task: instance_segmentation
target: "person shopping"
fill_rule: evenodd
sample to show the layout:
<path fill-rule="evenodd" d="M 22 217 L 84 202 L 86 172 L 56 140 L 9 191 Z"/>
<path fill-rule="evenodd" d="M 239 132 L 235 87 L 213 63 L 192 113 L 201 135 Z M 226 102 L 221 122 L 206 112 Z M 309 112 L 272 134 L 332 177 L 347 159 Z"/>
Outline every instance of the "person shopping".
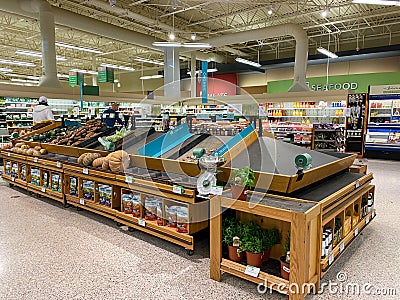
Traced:
<path fill-rule="evenodd" d="M 112 103 L 111 107 L 105 110 L 102 114 L 102 122 L 106 123 L 107 126 L 111 128 L 115 126 L 115 122 L 117 121 L 120 125 L 124 125 L 124 123 L 120 117 L 118 112 L 119 104 L 114 102 L 115 103 Z"/>
<path fill-rule="evenodd" d="M 48 105 L 48 101 L 46 97 L 42 95 L 39 99 L 39 104 L 33 108 L 33 122 L 34 124 L 46 121 L 54 121 L 54 117 L 51 109 Z"/>

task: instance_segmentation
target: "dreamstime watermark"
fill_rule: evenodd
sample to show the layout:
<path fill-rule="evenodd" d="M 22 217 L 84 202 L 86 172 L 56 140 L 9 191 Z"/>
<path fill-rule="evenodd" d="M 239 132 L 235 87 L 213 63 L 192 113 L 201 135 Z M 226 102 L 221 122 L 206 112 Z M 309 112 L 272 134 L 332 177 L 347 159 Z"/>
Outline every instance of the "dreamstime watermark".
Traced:
<path fill-rule="evenodd" d="M 319 288 L 317 288 L 316 284 L 310 283 L 305 283 L 301 285 L 294 283 L 288 285 L 284 283 L 272 283 L 265 279 L 264 283 L 260 283 L 257 287 L 258 293 L 263 294 L 269 293 L 272 294 L 274 290 L 280 292 L 287 292 L 291 294 L 314 294 L 314 295 L 326 293 L 332 295 L 358 296 L 362 295 L 385 296 L 396 296 L 398 293 L 396 288 L 384 287 L 386 288 L 379 288 L 369 283 L 362 284 L 347 282 L 348 278 L 348 274 L 345 272 L 339 272 L 336 277 L 337 281 L 329 281 L 321 283 Z"/>

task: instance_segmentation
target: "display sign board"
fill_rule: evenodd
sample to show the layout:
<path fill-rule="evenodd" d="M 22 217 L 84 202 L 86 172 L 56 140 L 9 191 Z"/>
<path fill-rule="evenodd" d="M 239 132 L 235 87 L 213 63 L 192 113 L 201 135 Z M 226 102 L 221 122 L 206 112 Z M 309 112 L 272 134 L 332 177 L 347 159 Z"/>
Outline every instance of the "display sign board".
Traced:
<path fill-rule="evenodd" d="M 78 86 L 82 83 L 84 82 L 84 74 L 79 72 L 75 72 L 71 71 L 70 73 L 69 71 L 69 86 Z"/>
<path fill-rule="evenodd" d="M 329 76 L 327 85 L 327 77 L 314 77 L 306 79 L 307 83 L 311 90 L 346 90 L 348 89 L 353 90 L 357 93 L 368 93 L 368 86 L 385 85 L 398 85 L 400 81 L 400 72 L 389 72 L 385 73 L 359 74 L 342 75 L 334 76 Z M 293 80 L 284 80 L 280 81 L 274 81 L 268 82 L 268 89 L 267 87 L 268 94 L 281 93 L 287 92 L 293 83 Z"/>
<path fill-rule="evenodd" d="M 114 83 L 114 69 L 109 67 L 99 67 L 98 70 L 98 81 L 99 83 L 103 83 L 107 82 Z"/>
<path fill-rule="evenodd" d="M 208 103 L 208 62 L 206 61 L 202 61 L 202 68 L 201 72 L 202 76 L 201 79 L 202 87 L 201 92 L 202 90 L 202 103 Z"/>
<path fill-rule="evenodd" d="M 237 74 L 215 74 L 217 75 L 208 76 L 208 97 L 221 96 L 231 96 L 237 94 L 238 76 Z M 202 97 L 203 93 L 202 87 L 201 85 L 201 81 L 197 81 L 196 90 L 196 97 Z"/>
<path fill-rule="evenodd" d="M 99 96 L 99 87 L 97 86 L 93 86 L 87 85 L 82 87 L 83 91 L 83 95 L 88 95 Z"/>
<path fill-rule="evenodd" d="M 389 85 L 371 86 L 370 89 L 370 95 L 396 95 L 400 94 L 400 84 L 392 84 L 394 85 Z M 400 81 L 400 76 L 398 79 L 399 83 Z"/>

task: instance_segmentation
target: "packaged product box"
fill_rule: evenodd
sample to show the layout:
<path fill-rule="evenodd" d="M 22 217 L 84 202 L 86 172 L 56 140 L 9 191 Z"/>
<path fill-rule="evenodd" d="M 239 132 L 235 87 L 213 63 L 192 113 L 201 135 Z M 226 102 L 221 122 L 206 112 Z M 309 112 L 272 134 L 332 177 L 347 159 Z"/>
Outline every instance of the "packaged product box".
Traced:
<path fill-rule="evenodd" d="M 357 226 L 357 225 L 359 221 L 359 215 L 354 215 L 352 218 L 352 222 L 353 226 L 352 224 L 353 227 Z"/>
<path fill-rule="evenodd" d="M 49 186 L 49 173 L 47 172 L 43 172 L 42 177 L 42 185 L 43 187 L 48 188 Z"/>
<path fill-rule="evenodd" d="M 18 165 L 17 163 L 13 163 L 11 169 L 11 177 L 16 178 L 18 178 Z"/>
<path fill-rule="evenodd" d="M 51 189 L 54 191 L 58 192 L 62 192 L 62 188 L 61 175 L 56 173 L 57 174 L 52 174 L 51 183 Z"/>
<path fill-rule="evenodd" d="M 89 180 L 83 180 L 83 197 L 84 199 L 93 201 L 94 199 L 94 182 Z"/>
<path fill-rule="evenodd" d="M 111 207 L 112 199 L 112 187 L 108 185 L 105 185 L 104 188 L 104 205 L 108 207 Z"/>
<path fill-rule="evenodd" d="M 134 193 L 136 192 L 132 193 L 132 215 L 135 217 L 139 218 L 140 216 L 140 208 L 141 202 L 140 197 L 140 193 Z"/>
<path fill-rule="evenodd" d="M 153 221 L 157 219 L 157 199 L 149 196 L 147 197 L 146 197 L 144 205 L 145 209 L 145 219 L 151 221 Z"/>
<path fill-rule="evenodd" d="M 132 214 L 133 212 L 133 207 L 132 194 L 130 193 L 128 194 L 122 194 L 122 200 L 123 212 L 126 214 Z"/>
<path fill-rule="evenodd" d="M 162 199 L 158 199 L 157 202 L 157 223 L 159 226 L 163 226 L 164 225 L 163 208 L 163 203 Z"/>
<path fill-rule="evenodd" d="M 343 236 L 347 236 L 351 231 L 352 222 L 352 218 L 350 216 L 346 216 L 343 228 Z"/>
<path fill-rule="evenodd" d="M 10 177 L 11 173 L 11 162 L 9 161 L 6 162 L 6 167 L 5 171 L 6 175 L 9 175 Z"/>
<path fill-rule="evenodd" d="M 69 193 L 70 195 L 78 197 L 78 182 L 77 178 L 73 177 L 70 177 L 70 182 Z"/>
<path fill-rule="evenodd" d="M 38 186 L 40 185 L 40 170 L 35 168 L 32 168 L 31 171 L 31 184 Z"/>
<path fill-rule="evenodd" d="M 26 166 L 24 165 L 22 165 L 20 169 L 20 178 L 21 180 L 26 181 Z"/>
<path fill-rule="evenodd" d="M 176 228 L 177 226 L 177 215 L 176 206 L 165 206 L 166 218 L 168 228 L 169 227 Z"/>

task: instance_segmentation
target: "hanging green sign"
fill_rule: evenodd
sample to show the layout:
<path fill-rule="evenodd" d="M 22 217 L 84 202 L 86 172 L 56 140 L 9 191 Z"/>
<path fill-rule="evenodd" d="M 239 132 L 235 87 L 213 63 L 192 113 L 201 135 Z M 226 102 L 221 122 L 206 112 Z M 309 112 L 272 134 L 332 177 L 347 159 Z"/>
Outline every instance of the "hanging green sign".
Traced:
<path fill-rule="evenodd" d="M 113 83 L 114 81 L 114 69 L 109 67 L 99 67 L 98 70 L 98 82 L 101 83 L 109 82 Z"/>
<path fill-rule="evenodd" d="M 69 71 L 69 86 L 79 86 L 81 82 L 82 84 L 84 81 L 84 74 L 79 72 L 75 72 L 71 71 L 70 73 Z"/>

